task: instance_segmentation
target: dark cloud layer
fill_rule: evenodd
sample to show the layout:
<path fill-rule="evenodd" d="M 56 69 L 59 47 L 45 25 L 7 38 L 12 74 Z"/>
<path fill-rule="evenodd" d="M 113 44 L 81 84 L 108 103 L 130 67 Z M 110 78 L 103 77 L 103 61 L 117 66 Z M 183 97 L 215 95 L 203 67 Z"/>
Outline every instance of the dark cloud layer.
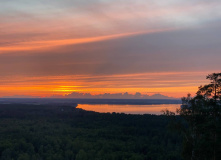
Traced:
<path fill-rule="evenodd" d="M 45 76 L 54 75 L 89 74 L 91 75 L 108 74 L 120 74 L 150 72 L 175 71 L 196 71 L 211 70 L 221 68 L 221 64 L 219 62 L 221 58 L 221 39 L 220 41 L 221 33 L 220 24 L 215 24 L 189 29 L 177 30 L 165 32 L 142 35 L 132 36 L 128 37 L 91 43 L 76 45 L 72 45 L 48 49 L 44 51 L 25 51 L 8 54 L 1 54 L 0 57 L 1 75 L 13 74 L 14 75 L 41 75 Z"/>

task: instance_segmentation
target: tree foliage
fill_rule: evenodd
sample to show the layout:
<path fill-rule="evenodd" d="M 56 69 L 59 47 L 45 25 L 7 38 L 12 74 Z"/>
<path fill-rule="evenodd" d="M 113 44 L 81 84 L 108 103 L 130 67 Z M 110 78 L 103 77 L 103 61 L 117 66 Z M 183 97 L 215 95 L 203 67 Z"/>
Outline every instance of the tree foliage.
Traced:
<path fill-rule="evenodd" d="M 199 87 L 199 89 L 194 97 L 189 94 L 185 97 L 182 98 L 182 103 L 181 108 L 176 111 L 180 115 L 181 119 L 177 120 L 179 119 L 175 116 L 170 116 L 176 119 L 173 124 L 173 128 L 175 128 L 182 133 L 184 138 L 183 143 L 183 155 L 184 159 L 189 160 L 217 160 L 221 159 L 221 139 L 220 135 L 221 127 L 221 73 L 215 73 L 211 74 L 206 77 L 211 82 L 209 84 Z M 169 115 L 168 113 L 165 114 Z"/>
<path fill-rule="evenodd" d="M 178 134 L 172 133 L 166 130 L 166 126 L 168 125 L 168 117 L 153 115 L 131 115 L 116 113 L 99 113 L 86 111 L 68 106 L 41 105 L 7 104 L 0 104 L 0 160 L 7 160 L 27 159 L 36 160 L 82 160 L 86 159 L 93 160 L 174 160 L 181 160 L 181 138 Z"/>

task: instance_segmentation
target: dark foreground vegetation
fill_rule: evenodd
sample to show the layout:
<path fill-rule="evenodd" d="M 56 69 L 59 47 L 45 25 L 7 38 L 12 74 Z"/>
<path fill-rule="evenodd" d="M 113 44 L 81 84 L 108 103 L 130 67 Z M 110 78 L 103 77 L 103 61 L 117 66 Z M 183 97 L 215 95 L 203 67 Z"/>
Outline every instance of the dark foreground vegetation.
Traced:
<path fill-rule="evenodd" d="M 221 73 L 212 73 L 206 77 L 210 82 L 210 83 L 199 87 L 199 89 L 193 98 L 189 93 L 187 97 L 182 97 L 182 104 L 181 108 L 176 111 L 181 116 L 175 116 L 175 114 L 169 111 L 164 112 L 173 120 L 171 124 L 171 128 L 174 129 L 183 135 L 183 145 L 182 155 L 185 160 L 221 160 Z"/>
<path fill-rule="evenodd" d="M 75 160 L 179 160 L 181 156 L 181 136 L 167 130 L 167 126 L 169 122 L 169 117 L 165 116 L 147 115 L 131 115 L 112 113 L 98 113 L 86 111 L 68 106 L 40 105 L 16 104 L 0 104 L 0 160 Z"/>

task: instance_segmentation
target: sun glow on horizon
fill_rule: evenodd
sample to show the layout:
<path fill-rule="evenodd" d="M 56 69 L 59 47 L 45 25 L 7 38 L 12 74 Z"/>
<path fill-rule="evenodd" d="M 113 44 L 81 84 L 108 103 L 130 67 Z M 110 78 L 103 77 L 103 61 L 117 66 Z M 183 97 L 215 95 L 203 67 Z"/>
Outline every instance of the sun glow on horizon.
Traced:
<path fill-rule="evenodd" d="M 206 73 L 194 72 L 179 73 L 173 72 L 174 73 L 167 72 L 169 73 L 153 73 L 127 74 L 107 76 L 103 75 L 94 76 L 92 77 L 88 75 L 70 76 L 56 76 L 38 77 L 14 78 L 13 81 L 1 80 L 3 82 L 0 86 L 0 97 L 5 96 L 22 95 L 26 95 L 44 97 L 50 97 L 55 95 L 60 96 L 70 95 L 74 92 L 85 94 L 88 93 L 92 95 L 97 95 L 106 93 L 111 94 L 123 93 L 127 92 L 130 94 L 135 94 L 138 92 L 143 95 L 147 95 L 160 94 L 171 97 L 178 98 L 185 96 L 188 93 L 195 94 L 197 90 L 199 85 L 205 83 L 206 81 L 193 82 L 192 76 L 196 74 L 203 75 Z M 135 82 L 141 82 L 135 86 L 134 84 Z M 183 77 L 187 77 L 184 81 Z M 175 88 L 174 84 L 178 85 Z M 127 84 L 124 82 L 127 81 Z M 173 78 L 176 77 L 176 79 Z"/>

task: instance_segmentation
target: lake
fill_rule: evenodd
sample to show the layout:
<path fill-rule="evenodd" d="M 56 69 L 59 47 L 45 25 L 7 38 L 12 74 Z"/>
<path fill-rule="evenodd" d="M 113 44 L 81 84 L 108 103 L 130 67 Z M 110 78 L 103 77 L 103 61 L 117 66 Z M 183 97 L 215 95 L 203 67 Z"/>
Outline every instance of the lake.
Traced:
<path fill-rule="evenodd" d="M 181 104 L 163 104 L 145 105 L 124 105 L 100 104 L 78 104 L 77 108 L 80 108 L 85 110 L 98 112 L 103 113 L 110 113 L 114 112 L 118 113 L 135 114 L 154 114 L 159 115 L 163 113 L 160 111 L 167 109 L 173 112 L 175 112 L 178 107 L 179 109 Z"/>

